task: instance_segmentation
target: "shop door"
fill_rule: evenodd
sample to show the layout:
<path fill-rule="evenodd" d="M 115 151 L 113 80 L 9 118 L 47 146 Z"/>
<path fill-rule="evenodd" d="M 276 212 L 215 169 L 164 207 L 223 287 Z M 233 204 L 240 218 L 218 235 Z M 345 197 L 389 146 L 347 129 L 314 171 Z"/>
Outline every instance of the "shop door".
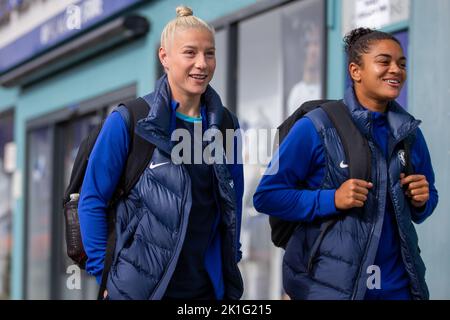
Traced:
<path fill-rule="evenodd" d="M 78 269 L 67 255 L 65 236 L 64 232 L 65 228 L 62 210 L 57 213 L 54 220 L 55 230 L 54 234 L 58 240 L 53 242 L 53 252 L 55 252 L 55 271 L 57 275 L 57 280 L 52 282 L 55 292 L 56 299 L 95 299 L 98 291 L 98 286 L 94 277 L 87 275 L 86 272 Z M 91 114 L 62 124 L 58 127 L 57 144 L 61 147 L 60 157 L 58 161 L 61 165 L 59 178 L 55 183 L 60 186 L 57 192 L 62 199 L 62 193 L 69 182 L 71 171 L 80 145 L 82 140 L 87 137 L 94 127 L 102 121 L 101 111 L 100 114 Z M 80 281 L 74 278 L 80 275 Z"/>

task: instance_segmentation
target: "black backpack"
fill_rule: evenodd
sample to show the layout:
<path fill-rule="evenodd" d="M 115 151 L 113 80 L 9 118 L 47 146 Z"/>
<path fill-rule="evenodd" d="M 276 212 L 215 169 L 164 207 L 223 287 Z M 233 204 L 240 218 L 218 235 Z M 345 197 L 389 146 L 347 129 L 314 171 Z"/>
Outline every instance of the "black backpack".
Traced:
<path fill-rule="evenodd" d="M 307 113 L 319 107 L 324 110 L 336 129 L 342 143 L 349 168 L 349 176 L 353 179 L 362 179 L 370 182 L 371 172 L 371 152 L 368 143 L 354 123 L 348 109 L 345 105 L 342 100 L 315 100 L 305 102 L 290 116 L 278 127 L 278 139 L 274 140 L 280 144 L 287 135 L 294 124 Z M 270 216 L 269 221 L 271 229 L 271 238 L 275 246 L 285 249 L 290 237 L 301 222 L 281 220 L 283 219 Z M 405 156 L 406 165 L 405 174 L 409 176 L 413 171 L 410 159 L 410 144 L 406 140 L 403 145 Z M 329 219 L 322 223 L 320 235 L 324 235 L 326 230 L 337 220 L 335 219 Z M 274 151 L 280 146 L 274 145 Z M 363 208 L 355 208 L 352 210 L 360 210 Z M 303 189 L 306 185 L 300 185 Z"/>
<path fill-rule="evenodd" d="M 129 117 L 126 121 L 130 136 L 130 147 L 123 173 L 116 189 L 108 205 L 107 223 L 108 225 L 108 238 L 101 284 L 98 296 L 99 300 L 103 298 L 103 292 L 106 287 L 106 281 L 112 262 L 116 239 L 115 228 L 115 206 L 119 200 L 130 192 L 147 166 L 152 157 L 155 146 L 140 136 L 135 134 L 135 126 L 138 120 L 147 117 L 150 107 L 142 97 L 120 104 L 128 110 Z M 78 198 L 71 199 L 71 194 L 79 194 L 81 189 L 89 157 L 95 144 L 95 142 L 103 126 L 104 120 L 81 142 L 72 170 L 69 184 L 64 193 L 63 206 L 66 228 L 65 232 L 66 238 L 67 254 L 80 268 L 84 269 L 87 258 L 82 242 L 78 214 Z M 224 108 L 222 123 L 220 129 L 224 137 L 223 141 L 225 151 L 226 141 L 225 129 L 236 128 L 235 120 L 228 109 Z"/>
<path fill-rule="evenodd" d="M 123 173 L 118 183 L 118 185 L 108 205 L 107 223 L 108 227 L 108 239 L 101 285 L 99 293 L 99 298 L 101 298 L 106 284 L 106 275 L 108 274 L 112 261 L 113 254 L 115 246 L 115 205 L 120 198 L 128 193 L 135 184 L 146 167 L 152 156 L 154 148 L 152 144 L 139 136 L 134 134 L 134 128 L 138 120 L 146 117 L 149 112 L 149 106 L 142 97 L 121 104 L 128 110 L 129 117 L 126 122 L 130 137 L 130 149 Z M 88 162 L 89 157 L 95 144 L 95 142 L 103 126 L 104 120 L 81 142 L 72 170 L 69 184 L 64 193 L 63 205 L 66 229 L 65 227 L 67 254 L 80 268 L 84 269 L 87 258 L 82 242 L 78 214 L 78 198 L 71 199 L 71 194 L 79 194 L 80 192 Z"/>

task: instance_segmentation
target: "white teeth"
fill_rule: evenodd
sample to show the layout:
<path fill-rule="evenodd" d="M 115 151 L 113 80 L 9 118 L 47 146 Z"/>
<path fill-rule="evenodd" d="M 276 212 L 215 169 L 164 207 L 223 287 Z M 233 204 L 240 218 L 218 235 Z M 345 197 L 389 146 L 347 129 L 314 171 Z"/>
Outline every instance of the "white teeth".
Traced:
<path fill-rule="evenodd" d="M 398 84 L 401 82 L 397 80 L 384 80 L 387 82 L 393 84 Z"/>
<path fill-rule="evenodd" d="M 200 80 L 206 79 L 208 77 L 205 75 L 191 75 L 192 78 Z"/>

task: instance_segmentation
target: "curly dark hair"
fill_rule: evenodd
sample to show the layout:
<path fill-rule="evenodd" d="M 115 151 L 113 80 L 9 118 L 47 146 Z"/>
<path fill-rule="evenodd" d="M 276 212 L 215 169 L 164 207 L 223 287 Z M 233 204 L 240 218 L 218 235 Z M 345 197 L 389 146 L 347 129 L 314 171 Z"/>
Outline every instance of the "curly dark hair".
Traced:
<path fill-rule="evenodd" d="M 383 32 L 368 28 L 356 28 L 351 31 L 345 36 L 343 40 L 345 45 L 345 50 L 347 54 L 348 64 L 353 62 L 358 65 L 362 65 L 362 61 L 361 57 L 363 53 L 369 53 L 371 44 L 375 41 L 384 40 L 392 40 L 396 42 L 401 46 L 399 40 L 389 33 Z"/>

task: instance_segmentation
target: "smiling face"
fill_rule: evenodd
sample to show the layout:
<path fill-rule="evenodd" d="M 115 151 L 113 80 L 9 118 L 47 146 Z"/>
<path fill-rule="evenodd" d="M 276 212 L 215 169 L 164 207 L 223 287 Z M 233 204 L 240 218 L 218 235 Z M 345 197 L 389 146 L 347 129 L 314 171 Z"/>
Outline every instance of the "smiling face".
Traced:
<path fill-rule="evenodd" d="M 213 76 L 216 64 L 214 36 L 210 31 L 205 28 L 190 28 L 183 30 L 178 30 L 165 48 L 161 47 L 159 51 L 160 60 L 163 65 L 168 76 L 169 83 L 172 93 L 172 98 L 179 102 L 195 99 L 200 99 L 201 94 L 205 92 L 206 88 Z"/>
<path fill-rule="evenodd" d="M 354 83 L 355 91 L 359 101 L 364 107 L 375 107 L 379 109 L 381 105 L 385 108 L 388 102 L 397 98 L 400 94 L 400 92 L 406 79 L 406 58 L 404 57 L 402 48 L 398 43 L 392 40 L 374 40 L 368 53 L 363 53 L 361 57 L 361 64 L 359 65 L 354 62 L 349 64 L 349 71 Z"/>

